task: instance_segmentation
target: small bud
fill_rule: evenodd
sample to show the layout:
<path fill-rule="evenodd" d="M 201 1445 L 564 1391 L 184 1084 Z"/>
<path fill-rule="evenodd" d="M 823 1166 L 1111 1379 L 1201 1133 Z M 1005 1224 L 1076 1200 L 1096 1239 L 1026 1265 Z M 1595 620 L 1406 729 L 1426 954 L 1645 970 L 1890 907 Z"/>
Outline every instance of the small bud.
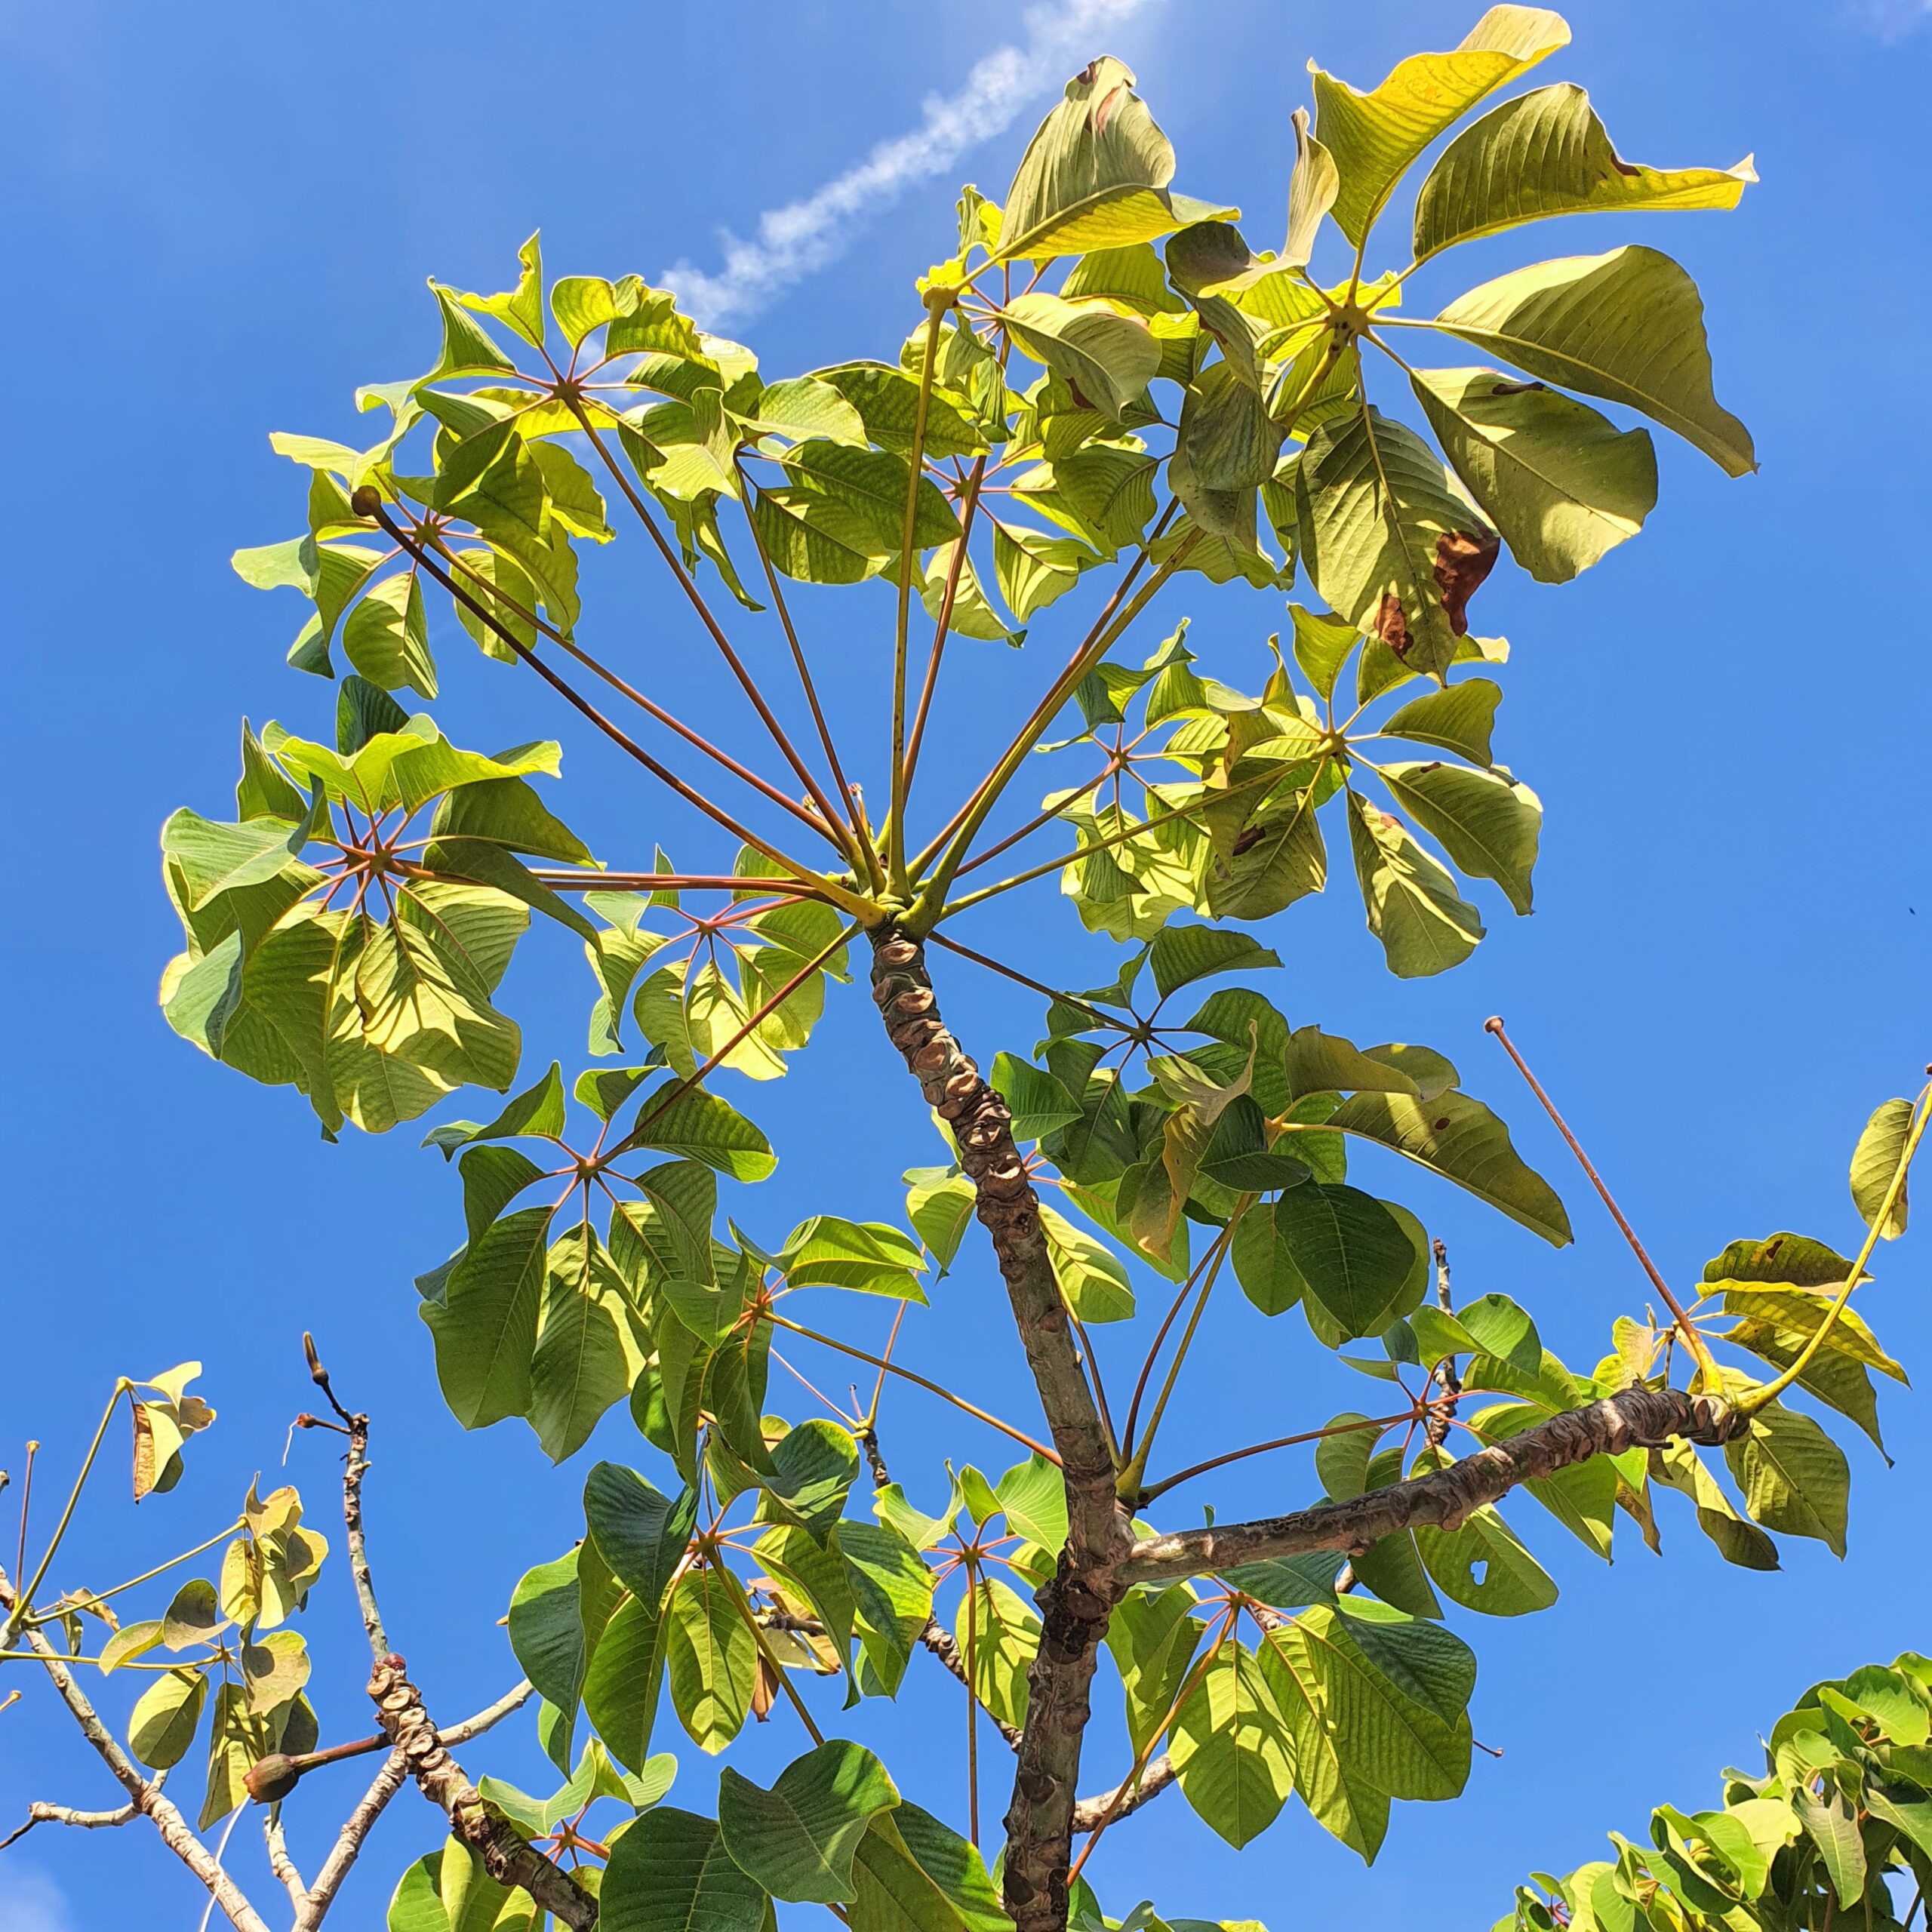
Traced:
<path fill-rule="evenodd" d="M 245 1774 L 244 1783 L 251 1799 L 257 1804 L 272 1804 L 287 1796 L 295 1787 L 303 1774 L 303 1767 L 294 1758 L 282 1753 L 271 1753 L 257 1761 Z"/>
<path fill-rule="evenodd" d="M 350 497 L 350 508 L 358 518 L 373 518 L 376 514 L 380 502 L 380 494 L 373 486 L 365 483 L 355 489 Z"/>

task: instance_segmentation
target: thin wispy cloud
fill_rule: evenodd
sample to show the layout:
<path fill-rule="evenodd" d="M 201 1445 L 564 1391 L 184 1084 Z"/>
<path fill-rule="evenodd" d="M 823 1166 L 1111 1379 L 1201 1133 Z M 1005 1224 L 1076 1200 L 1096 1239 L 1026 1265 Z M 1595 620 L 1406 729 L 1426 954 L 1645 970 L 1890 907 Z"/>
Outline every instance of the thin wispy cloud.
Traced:
<path fill-rule="evenodd" d="M 1932 23 L 1932 0 L 1862 0 L 1852 9 L 1852 19 L 1888 44 L 1899 41 Z"/>
<path fill-rule="evenodd" d="M 5 1887 L 0 1889 L 0 1932 L 73 1932 L 65 1897 L 51 1878 L 32 1867 L 14 1866 L 9 1869 Z"/>
<path fill-rule="evenodd" d="M 779 294 L 839 256 L 863 222 L 916 183 L 946 173 L 968 149 L 1004 131 L 1024 109 L 1063 85 L 1070 72 L 1105 48 L 1096 37 L 1160 0 L 1062 0 L 1028 11 L 1020 42 L 1001 46 L 977 61 L 957 92 L 927 98 L 920 126 L 876 146 L 864 159 L 808 197 L 760 215 L 754 240 L 723 234 L 724 266 L 712 274 L 682 259 L 657 278 L 702 324 L 714 328 L 745 320 L 766 307 Z"/>

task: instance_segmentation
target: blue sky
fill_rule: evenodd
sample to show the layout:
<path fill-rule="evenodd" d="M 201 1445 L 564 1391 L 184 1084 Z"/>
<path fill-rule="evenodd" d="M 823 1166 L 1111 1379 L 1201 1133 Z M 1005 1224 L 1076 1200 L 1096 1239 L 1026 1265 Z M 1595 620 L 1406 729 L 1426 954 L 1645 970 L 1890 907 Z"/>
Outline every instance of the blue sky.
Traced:
<path fill-rule="evenodd" d="M 345 1394 L 377 1416 L 374 1540 L 395 1640 L 452 1717 L 488 1700 L 515 1672 L 496 1626 L 513 1580 L 572 1535 L 583 1466 L 635 1453 L 620 1415 L 594 1450 L 552 1472 L 520 1424 L 464 1438 L 435 1397 L 411 1275 L 440 1259 L 460 1223 L 454 1180 L 406 1129 L 383 1142 L 318 1140 L 301 1104 L 211 1066 L 175 1039 L 154 1010 L 157 974 L 178 941 L 156 876 L 155 829 L 177 804 L 218 811 L 231 784 L 238 716 L 322 727 L 330 694 L 286 669 L 290 600 L 263 598 L 229 571 L 227 554 L 300 522 L 301 496 L 265 437 L 275 428 L 352 436 L 353 386 L 426 367 L 434 349 L 425 278 L 500 287 L 540 223 L 552 270 L 714 272 L 763 211 L 809 198 L 1025 35 L 1020 8 L 728 4 L 659 11 L 586 3 L 565 16 L 482 2 L 406 27 L 393 8 L 186 9 L 69 1 L 1 14 L 7 253 L 20 297 L 0 312 L 12 458 L 8 650 L 0 784 L 23 836 L 5 924 L 7 1073 L 12 1100 L 0 1123 L 12 1256 L 0 1351 L 0 1463 L 48 1445 L 44 1499 L 69 1472 L 112 1377 L 198 1356 L 221 1415 L 188 1480 L 131 1518 L 109 1489 L 80 1524 L 70 1581 L 128 1574 L 209 1533 L 257 1469 L 273 1476 L 290 1415 L 308 1404 L 298 1337 L 315 1328 Z M 1650 528 L 1577 585 L 1541 590 L 1506 566 L 1483 593 L 1482 627 L 1508 633 L 1502 755 L 1541 793 L 1548 814 L 1537 912 L 1518 921 L 1489 901 L 1492 935 L 1469 964 L 1440 980 L 1397 983 L 1383 971 L 1346 883 L 1269 934 L 1290 964 L 1269 990 L 1299 1023 L 1430 1042 L 1518 1123 L 1519 1143 L 1571 1204 L 1580 1238 L 1558 1254 L 1420 1179 L 1389 1176 L 1451 1244 L 1459 1291 L 1517 1296 L 1555 1347 L 1587 1366 L 1616 1312 L 1641 1305 L 1628 1256 L 1481 1030 L 1506 1013 L 1668 1271 L 1683 1277 L 1732 1238 L 1792 1226 L 1841 1243 L 1854 1237 L 1844 1166 L 1860 1124 L 1932 1051 L 1932 866 L 1921 805 L 1932 699 L 1913 574 L 1924 552 L 1921 451 L 1932 428 L 1921 317 L 1932 270 L 1918 154 L 1932 19 L 1907 1 L 1871 5 L 1621 2 L 1569 8 L 1576 43 L 1546 72 L 1584 82 L 1627 155 L 1660 165 L 1727 164 L 1754 149 L 1763 183 L 1730 215 L 1600 223 L 1459 251 L 1469 281 L 1518 260 L 1642 238 L 1687 262 L 1709 308 L 1720 395 L 1757 435 L 1762 473 L 1737 483 L 1660 435 L 1663 497 Z M 1931 1419 L 1920 1396 L 1888 1398 L 1894 1468 L 1853 1447 L 1852 1554 L 1841 1565 L 1816 1545 L 1767 1577 L 1725 1568 L 1675 1512 L 1661 1563 L 1633 1546 L 1612 1570 L 1524 1518 L 1564 1595 L 1554 1610 L 1516 1623 L 1462 1618 L 1482 1672 L 1466 1796 L 1401 1808 L 1373 1871 L 1292 1807 L 1238 1859 L 1174 1795 L 1112 1835 L 1094 1862 L 1109 1909 L 1255 1919 L 1488 1925 L 1531 1866 L 1564 1870 L 1656 1804 L 1707 1802 L 1725 1764 L 1813 1679 L 1932 1641 Z M 1252 236 L 1272 233 L 1305 55 L 1364 85 L 1406 52 L 1453 42 L 1475 7 L 1146 1 L 1061 65 L 1105 47 L 1133 63 L 1182 158 L 1179 184 L 1253 214 Z M 888 355 L 916 316 L 911 278 L 947 251 L 959 179 L 998 189 L 1044 101 L 844 231 L 836 259 L 734 322 L 771 374 Z M 836 1000 L 804 1077 L 758 1096 L 783 1160 L 753 1223 L 895 1211 L 899 1171 L 939 1156 L 866 1002 Z M 678 815 L 445 625 L 440 718 L 463 743 L 559 733 L 567 744 L 563 801 L 600 854 L 645 863 L 654 839 L 688 864 L 717 857 Z M 0 1932 L 200 1919 L 203 1900 L 149 1833 L 43 1830 L 0 1859 Z M 1217 1308 L 1177 1421 L 1209 1449 L 1319 1423 L 1361 1387 L 1278 1322 Z M 733 715 L 634 546 L 588 574 L 590 624 L 681 709 Z M 1027 1401 L 997 1283 L 975 1249 L 921 1318 L 910 1358 L 1017 1412 Z M 106 1805 L 103 1770 L 36 1686 L 0 1716 L 0 1831 L 33 1798 Z M 1046 651 L 956 646 L 955 720 L 928 761 L 931 798 L 958 794 L 998 721 L 1038 691 Z M 588 981 L 567 938 L 527 949 L 510 994 L 530 1063 L 580 1054 Z M 956 1814 L 958 1701 L 930 1686 L 904 1709 L 867 1715 L 909 1794 Z M 1261 676 L 1261 639 L 1284 621 L 1279 596 L 1169 593 L 1161 609 L 1235 682 Z M 366 1728 L 358 1633 L 338 1569 L 309 1617 L 325 1737 Z M 402 1864 L 437 1841 L 433 1817 L 407 1795 L 393 1806 L 339 1912 L 345 1924 L 376 1923 Z M 1036 1036 L 1038 1003 L 960 963 L 944 995 L 982 1059 Z M 897 1394 L 882 1424 L 897 1473 L 928 1497 L 949 1450 L 999 1463 L 916 1397 Z M 808 614 L 838 719 L 878 733 L 880 657 L 811 603 Z M 1870 1291 L 1870 1319 L 1915 1369 L 1932 1362 L 1922 1235 Z M 1049 884 L 1028 900 L 1024 939 L 1061 983 L 1110 973 L 1109 949 L 1084 937 Z M 1287 1457 L 1248 1464 L 1219 1497 L 1225 1518 L 1312 1493 L 1307 1465 Z M 298 1852 L 311 1866 L 353 1774 L 294 1808 Z M 331 1518 L 333 1467 L 314 1438 L 289 1462 L 314 1513 Z M 528 1738 L 506 1733 L 470 1761 L 536 1783 Z M 750 1742 L 753 1774 L 797 1747 L 777 1722 Z M 706 1808 L 712 1767 L 682 1751 L 685 1802 Z M 1116 1730 L 1097 1731 L 1095 1784 L 1118 1773 Z M 269 1884 L 245 1823 L 235 1864 Z"/>

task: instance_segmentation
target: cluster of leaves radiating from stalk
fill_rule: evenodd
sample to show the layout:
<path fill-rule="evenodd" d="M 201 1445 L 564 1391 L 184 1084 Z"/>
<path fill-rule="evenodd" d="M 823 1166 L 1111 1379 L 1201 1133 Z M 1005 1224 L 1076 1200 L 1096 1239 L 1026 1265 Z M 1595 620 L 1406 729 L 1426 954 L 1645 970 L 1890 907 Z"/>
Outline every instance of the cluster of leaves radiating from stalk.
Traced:
<path fill-rule="evenodd" d="M 1721 1806 L 1690 1814 L 1666 1804 L 1652 1813 L 1648 1845 L 1611 1833 L 1615 1860 L 1590 1862 L 1561 1878 L 1540 1873 L 1518 1891 L 1515 1912 L 1497 1923 L 1501 1932 L 1827 1932 L 1834 1924 L 1896 1932 L 1912 1924 L 1932 1884 L 1932 1660 L 1908 1651 L 1889 1666 L 1865 1666 L 1844 1679 L 1814 1686 L 1769 1731 L 1761 1774 L 1727 1769 Z"/>
<path fill-rule="evenodd" d="M 1002 1053 L 992 1070 L 1052 1205 L 1043 1211 L 1055 1268 L 1083 1332 L 1134 1316 L 1139 1271 L 1204 1294 L 1229 1272 L 1262 1316 L 1300 1309 L 1315 1342 L 1344 1357 L 1393 1416 L 1347 1414 L 1321 1425 L 1316 1476 L 1343 1497 L 1635 1383 L 1668 1377 L 1682 1338 L 1621 1317 L 1600 1362 L 1574 1369 L 1544 1348 L 1530 1312 L 1499 1294 L 1458 1308 L 1430 1295 L 1430 1240 L 1411 1210 L 1355 1184 L 1351 1150 L 1393 1153 L 1460 1186 L 1555 1244 L 1571 1238 L 1562 1204 L 1441 1054 L 1354 1045 L 1241 983 L 1279 964 L 1254 922 L 1323 888 L 1328 825 L 1343 817 L 1370 925 L 1399 974 L 1444 970 L 1483 931 L 1457 878 L 1528 908 L 1540 808 L 1495 761 L 1500 641 L 1468 617 L 1501 549 L 1557 583 L 1635 534 L 1655 495 L 1648 433 L 1617 426 L 1572 390 L 1647 414 L 1736 474 L 1752 466 L 1749 438 L 1716 402 L 1692 282 L 1646 246 L 1517 269 L 1426 318 L 1402 312 L 1408 272 L 1371 273 L 1375 217 L 1425 148 L 1567 39 L 1554 15 L 1494 8 L 1458 49 L 1405 61 L 1372 93 L 1317 73 L 1317 120 L 1301 115 L 1283 245 L 1252 253 L 1234 213 L 1171 186 L 1174 157 L 1118 62 L 1098 60 L 1068 85 L 1001 205 L 968 190 L 957 252 L 921 283 L 927 316 L 896 361 L 772 379 L 672 298 L 626 275 L 546 285 L 534 236 L 515 287 L 479 296 L 433 284 L 442 346 L 426 376 L 358 392 L 387 419 L 372 448 L 281 435 L 275 446 L 309 472 L 308 530 L 236 555 L 248 581 L 312 605 L 290 661 L 312 673 L 346 665 L 332 740 L 245 726 L 236 819 L 186 811 L 164 833 L 166 879 L 188 934 L 167 972 L 166 1017 L 228 1066 L 306 1095 L 331 1136 L 415 1118 L 463 1086 L 515 1086 L 521 1039 L 496 992 L 533 910 L 581 938 L 593 974 L 586 1071 L 553 1066 L 486 1122 L 445 1122 L 428 1138 L 460 1171 L 465 1235 L 423 1275 L 436 1371 L 467 1428 L 525 1418 L 552 1459 L 627 1401 L 657 1481 L 601 1462 L 585 1484 L 586 1534 L 518 1586 L 510 1637 L 565 1790 L 543 1801 L 496 1789 L 534 1835 L 604 1794 L 633 1808 L 660 1790 L 660 1692 L 688 1737 L 715 1752 L 783 1695 L 829 1712 L 896 1694 L 937 1607 L 971 1678 L 970 1696 L 1023 1726 L 1038 1625 L 1021 1591 L 1051 1574 L 1066 1503 L 1052 1460 L 853 1491 L 875 1412 L 772 1414 L 774 1345 L 820 1346 L 828 1289 L 915 1305 L 955 1263 L 974 1190 L 955 1163 L 906 1175 L 906 1226 L 826 1213 L 760 1232 L 755 1198 L 720 1217 L 720 1182 L 755 1183 L 776 1164 L 759 1128 L 715 1085 L 782 1075 L 807 1044 L 848 943 L 884 912 L 922 932 L 1056 872 L 1085 925 L 1128 948 L 1108 985 L 1053 994 L 1032 1054 Z M 577 549 L 613 540 L 609 490 L 657 535 L 712 629 L 721 586 L 792 642 L 797 586 L 900 588 L 893 812 L 875 828 L 840 773 L 802 804 L 755 780 L 754 826 L 712 810 L 731 841 L 704 891 L 654 853 L 648 872 L 605 874 L 531 780 L 558 772 L 558 746 L 459 749 L 395 695 L 435 698 L 432 605 L 455 615 L 488 657 L 653 705 L 593 654 Z M 1472 1660 L 1443 1602 L 1512 1617 L 1552 1601 L 1555 1585 L 1496 1509 L 1332 1556 L 1134 1591 L 1109 1634 L 1137 1768 L 1164 1745 L 1186 1799 L 1238 1845 L 1298 1794 L 1328 1830 L 1372 1856 L 1394 1798 L 1447 1798 L 1469 1766 Z M 768 1790 L 727 1771 L 715 1820 L 663 1807 L 607 1835 L 607 1922 L 683 1924 L 696 1887 L 718 1932 L 758 1932 L 771 1898 L 835 1903 L 861 1932 L 1001 1922 L 982 1855 L 835 1740 Z M 1415 199 L 1413 263 L 1540 217 L 1732 205 L 1749 169 L 1657 171 L 1617 157 L 1586 95 L 1541 86 L 1474 119 L 1438 154 Z M 1770 1529 L 1841 1544 L 1845 1461 L 1810 1414 L 1779 1403 L 1718 1466 L 1689 1447 L 1600 1460 L 1531 1487 L 1534 1505 L 1607 1558 L 1620 1512 L 1654 1546 L 1660 1489 L 1685 1493 L 1727 1557 L 1775 1567 Z M 921 601 L 943 636 L 1017 645 L 1102 585 L 1081 672 L 922 853 L 906 824 L 906 612 Z M 1734 1394 L 1830 1326 L 1801 1385 L 1878 1437 L 1871 1372 L 1899 1375 L 1855 1317 L 1827 1324 L 1852 1264 L 1789 1234 L 1733 1243 L 1707 1269 L 1694 1315 L 1746 1364 L 1722 1371 Z M 1238 580 L 1300 595 L 1251 695 L 1197 662 L 1183 624 L 1150 654 L 1115 649 L 1158 586 Z M 454 1846 L 411 1872 L 393 1922 L 488 1923 Z M 1038 814 L 995 841 L 988 817 L 1030 750 L 1084 762 Z M 1144 1514 L 1189 1472 L 1149 1464 L 1163 1398 L 1120 1432 L 1122 1494 Z M 1869 1220 L 1911 1113 L 1888 1103 L 1854 1163 Z M 982 884 L 981 863 L 1042 831 L 1071 850 Z M 1509 369 L 1411 366 L 1415 342 L 1445 338 Z M 1325 285 L 1310 271 L 1331 220 L 1352 265 Z M 832 847 L 822 867 L 786 847 L 801 820 Z M 1070 696 L 1081 728 L 1043 742 Z"/>

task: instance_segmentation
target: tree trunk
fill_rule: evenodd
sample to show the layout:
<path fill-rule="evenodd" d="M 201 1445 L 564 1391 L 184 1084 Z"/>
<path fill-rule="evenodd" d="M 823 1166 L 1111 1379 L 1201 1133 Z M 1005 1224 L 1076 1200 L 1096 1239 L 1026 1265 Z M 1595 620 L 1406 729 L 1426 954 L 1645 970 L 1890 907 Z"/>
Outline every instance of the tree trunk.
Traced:
<path fill-rule="evenodd" d="M 1019 1749 L 1013 1797 L 1005 1820 L 1004 1902 L 1020 1932 L 1063 1932 L 1081 1743 L 1100 1645 L 1121 1589 L 1114 1573 L 1132 1543 L 1131 1521 L 1115 1496 L 1115 1468 L 1050 1259 L 1036 1197 L 1012 1136 L 1009 1111 L 943 1023 L 918 940 L 890 926 L 874 932 L 872 986 L 891 1040 L 956 1139 L 961 1165 L 976 1188 L 976 1214 L 989 1232 L 1064 1476 L 1070 1531 L 1054 1577 L 1038 1592 L 1044 1628 L 1030 1675 L 1028 1719 Z"/>

